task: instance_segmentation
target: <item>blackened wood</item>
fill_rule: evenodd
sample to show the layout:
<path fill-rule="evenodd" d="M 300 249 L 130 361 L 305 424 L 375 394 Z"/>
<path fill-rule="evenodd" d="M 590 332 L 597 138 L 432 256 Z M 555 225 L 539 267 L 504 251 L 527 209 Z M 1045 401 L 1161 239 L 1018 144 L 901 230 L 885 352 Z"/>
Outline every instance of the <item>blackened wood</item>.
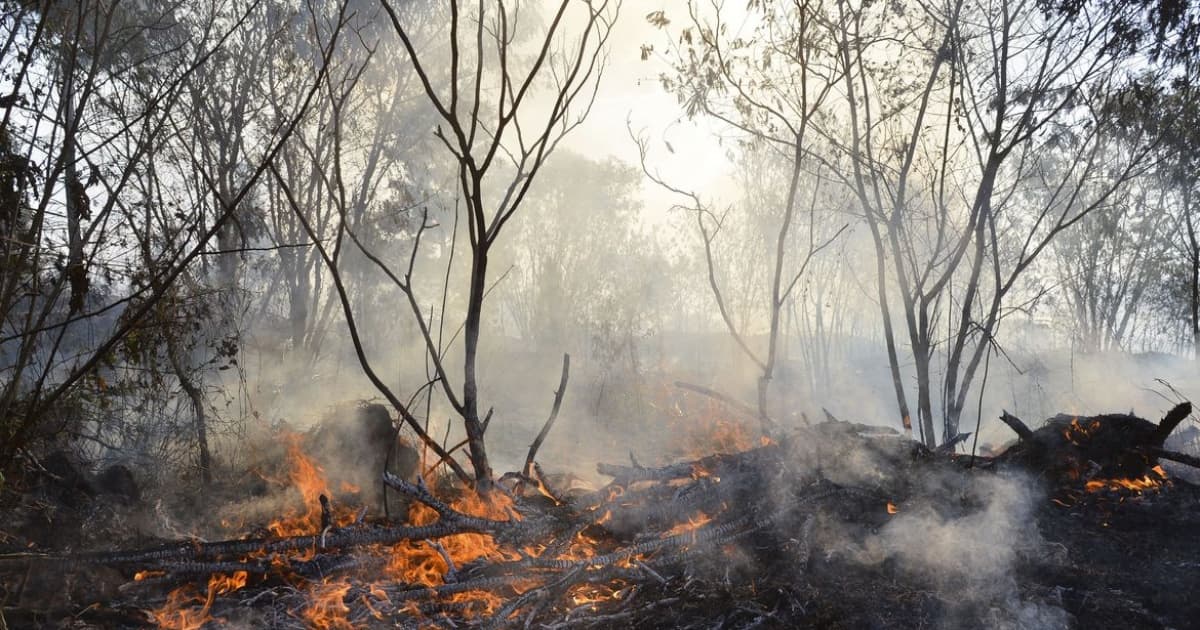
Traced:
<path fill-rule="evenodd" d="M 1033 431 L 1022 421 L 1018 418 L 1010 414 L 1006 410 L 1001 413 L 1000 419 L 1015 432 L 1016 432 L 1020 439 L 1028 441 L 1033 439 Z"/>
<path fill-rule="evenodd" d="M 1157 445 L 1161 446 L 1178 425 L 1192 413 L 1192 406 L 1190 402 L 1183 402 L 1170 410 L 1159 423 L 1156 434 L 1157 441 Z"/>
<path fill-rule="evenodd" d="M 1156 447 L 1151 446 L 1142 450 L 1147 453 L 1160 459 L 1165 459 L 1200 469 L 1200 458 L 1185 454 Z"/>
<path fill-rule="evenodd" d="M 722 393 L 707 387 L 682 381 L 674 381 L 675 387 L 704 395 L 714 399 L 746 415 L 751 418 L 758 418 L 758 412 L 750 406 Z"/>
<path fill-rule="evenodd" d="M 558 415 L 569 378 L 570 354 L 564 353 L 559 387 L 555 392 L 551 411 L 549 417 L 542 427 L 529 449 L 523 470 L 524 475 L 533 476 L 533 466 L 535 457 L 538 450 L 550 431 Z"/>
<path fill-rule="evenodd" d="M 334 530 L 325 535 L 318 534 L 289 537 L 274 537 L 212 542 L 183 542 L 145 549 L 113 552 L 95 552 L 58 556 L 60 560 L 112 565 L 136 565 L 175 560 L 217 558 L 224 556 L 236 556 L 254 553 L 279 553 L 296 550 L 321 548 L 322 537 L 325 549 L 341 549 L 379 544 L 394 544 L 402 541 L 443 537 L 463 533 L 489 533 L 491 524 L 482 519 L 452 522 L 438 522 L 423 526 L 396 526 L 379 528 Z"/>

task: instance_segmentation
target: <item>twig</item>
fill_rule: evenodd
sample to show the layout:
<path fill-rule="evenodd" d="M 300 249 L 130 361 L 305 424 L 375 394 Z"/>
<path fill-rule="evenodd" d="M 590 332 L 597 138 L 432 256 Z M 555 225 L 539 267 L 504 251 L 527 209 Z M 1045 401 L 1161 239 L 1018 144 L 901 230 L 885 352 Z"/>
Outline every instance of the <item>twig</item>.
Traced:
<path fill-rule="evenodd" d="M 442 544 L 437 541 L 426 539 L 425 543 L 435 549 L 446 563 L 448 568 L 443 581 L 448 584 L 457 582 L 458 572 L 455 564 L 451 556 Z"/>
<path fill-rule="evenodd" d="M 714 399 L 752 418 L 758 418 L 758 412 L 750 406 L 722 393 L 707 387 L 682 381 L 675 381 L 674 386 L 678 388 L 704 395 Z"/>

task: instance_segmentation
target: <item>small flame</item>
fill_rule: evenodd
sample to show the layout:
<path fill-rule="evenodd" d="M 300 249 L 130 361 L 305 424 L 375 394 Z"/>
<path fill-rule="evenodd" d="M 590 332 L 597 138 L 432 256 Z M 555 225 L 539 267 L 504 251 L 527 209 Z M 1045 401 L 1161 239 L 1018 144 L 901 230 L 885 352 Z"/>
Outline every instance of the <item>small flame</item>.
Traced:
<path fill-rule="evenodd" d="M 377 582 L 360 582 L 358 578 L 331 578 L 316 584 L 297 579 L 293 585 L 306 591 L 307 605 L 289 612 L 307 627 L 323 630 L 338 630 L 355 627 L 365 619 L 350 620 L 351 606 L 358 602 L 370 617 L 380 621 L 395 613 L 424 614 L 417 602 L 392 603 L 385 586 L 401 581 L 406 585 L 434 587 L 444 585 L 451 568 L 459 569 L 482 558 L 497 561 L 516 561 L 522 558 L 521 552 L 501 547 L 489 534 L 465 533 L 440 537 L 434 545 L 421 540 L 369 547 L 364 551 L 386 557 L 387 564 Z M 299 434 L 283 434 L 290 469 L 287 480 L 304 501 L 268 527 L 275 536 L 310 535 L 320 530 L 322 515 L 320 495 L 332 496 L 322 468 L 304 452 Z M 161 628 L 195 630 L 224 620 L 212 616 L 214 598 L 246 587 L 250 576 L 244 570 L 229 574 L 213 574 L 203 595 L 192 585 L 174 590 L 162 607 L 149 613 Z M 521 519 L 510 496 L 498 492 L 486 495 L 464 491 L 442 500 L 458 513 L 500 521 Z M 475 590 L 439 598 L 440 603 L 453 604 L 466 615 L 483 618 L 497 613 L 505 604 L 499 594 Z M 273 573 L 292 583 L 295 563 L 314 558 L 318 550 L 310 547 L 268 557 Z M 567 557 L 581 559 L 601 554 L 599 542 L 581 531 L 570 544 Z M 434 524 L 441 518 L 437 511 L 421 502 L 409 506 L 408 524 L 418 526 Z M 334 504 L 334 522 L 340 526 L 348 525 L 356 515 L 351 507 Z M 709 521 L 707 515 L 698 515 L 680 529 L 693 529 Z M 509 585 L 518 594 L 537 585 L 536 579 Z M 546 545 L 532 544 L 522 551 L 535 557 L 545 552 Z M 162 575 L 162 571 L 141 571 L 133 579 L 143 580 Z M 598 508 L 598 523 L 612 517 L 607 508 Z M 266 550 L 260 549 L 248 557 L 267 558 Z M 341 490 L 354 493 L 359 489 L 343 483 Z M 621 492 L 620 488 L 609 492 L 614 500 Z M 432 480 L 428 480 L 430 489 L 438 485 Z"/>
<path fill-rule="evenodd" d="M 236 591 L 246 586 L 248 579 L 248 571 L 235 571 L 230 577 L 223 574 L 215 574 L 210 578 L 209 585 L 209 591 L 218 594 L 224 594 Z"/>
<path fill-rule="evenodd" d="M 1089 492 L 1099 492 L 1107 490 L 1118 491 L 1129 491 L 1137 495 L 1149 490 L 1157 490 L 1169 484 L 1165 470 L 1160 465 L 1156 465 L 1149 470 L 1152 472 L 1137 478 L 1124 478 L 1094 479 L 1086 482 L 1085 489 Z"/>
<path fill-rule="evenodd" d="M 345 604 L 344 598 L 351 588 L 350 582 L 344 580 L 337 582 L 325 582 L 310 589 L 310 603 L 303 613 L 305 619 L 311 627 L 323 630 L 352 630 L 354 626 L 346 619 L 351 609 Z"/>
<path fill-rule="evenodd" d="M 687 523 L 682 523 L 677 525 L 663 535 L 664 538 L 696 530 L 701 527 L 712 521 L 712 517 L 704 513 L 699 513 L 690 517 Z"/>
<path fill-rule="evenodd" d="M 1162 480 L 1153 478 L 1149 475 L 1145 475 L 1139 478 L 1125 478 L 1097 479 L 1086 482 L 1085 489 L 1089 492 L 1099 492 L 1105 490 L 1128 490 L 1138 494 L 1148 490 L 1160 488 L 1163 484 Z"/>
<path fill-rule="evenodd" d="M 606 585 L 581 584 L 572 588 L 569 592 L 570 599 L 575 606 L 594 606 L 596 604 L 608 601 L 618 600 L 621 596 L 621 591 L 613 589 Z"/>
<path fill-rule="evenodd" d="M 1080 423 L 1078 418 L 1073 418 L 1070 423 L 1062 432 L 1064 439 L 1077 446 L 1081 445 L 1079 441 L 1087 439 L 1099 429 L 1101 425 L 1100 421 L 1094 419 L 1088 422 L 1086 427 Z"/>
<path fill-rule="evenodd" d="M 184 586 L 176 589 L 169 593 L 166 601 L 163 606 L 149 612 L 160 629 L 179 630 L 198 630 L 206 623 L 212 619 L 209 613 L 214 597 L 211 589 L 206 597 L 200 597 L 191 586 Z"/>
<path fill-rule="evenodd" d="M 887 512 L 888 514 L 893 515 L 899 513 L 899 508 L 893 503 L 889 501 L 886 506 Z"/>
<path fill-rule="evenodd" d="M 176 589 L 169 594 L 166 603 L 161 607 L 150 612 L 160 628 L 175 630 L 197 630 L 213 619 L 209 612 L 216 595 L 229 593 L 245 587 L 249 574 L 245 571 L 236 571 L 231 577 L 224 574 L 213 574 L 209 580 L 206 596 L 200 597 L 190 585 Z M 139 579 L 135 574 L 135 580 Z"/>
<path fill-rule="evenodd" d="M 665 416 L 664 421 L 675 437 L 672 443 L 679 446 L 670 456 L 696 459 L 714 453 L 730 453 L 746 451 L 757 446 L 766 446 L 770 444 L 769 439 L 760 437 L 745 414 L 732 413 L 726 405 L 709 397 L 683 392 L 670 383 L 659 383 L 654 389 L 650 405 Z"/>

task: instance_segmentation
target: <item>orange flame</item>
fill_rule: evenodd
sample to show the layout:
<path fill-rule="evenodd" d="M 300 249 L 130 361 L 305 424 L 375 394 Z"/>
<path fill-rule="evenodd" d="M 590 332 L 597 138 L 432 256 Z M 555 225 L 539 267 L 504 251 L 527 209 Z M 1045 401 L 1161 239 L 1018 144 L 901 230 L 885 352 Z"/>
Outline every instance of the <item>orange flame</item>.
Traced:
<path fill-rule="evenodd" d="M 400 580 L 409 585 L 434 587 L 444 584 L 449 568 L 446 557 L 457 569 L 480 558 L 496 560 L 519 560 L 519 554 L 502 548 L 489 534 L 465 533 L 438 538 L 440 549 L 420 541 L 368 548 L 369 553 L 385 554 L 388 561 L 383 579 Z M 307 586 L 300 580 L 296 585 L 308 590 L 308 604 L 295 613 L 307 626 L 324 630 L 339 630 L 355 626 L 349 619 L 348 598 L 361 600 L 370 615 L 380 620 L 384 619 L 383 610 L 394 609 L 380 583 L 365 583 L 351 596 L 357 581 L 345 577 Z M 278 536 L 307 535 L 319 531 L 322 515 L 320 495 L 329 496 L 329 485 L 320 466 L 304 452 L 299 434 L 286 434 L 281 437 L 286 444 L 290 468 L 288 479 L 304 500 L 303 511 L 298 507 L 268 526 L 271 533 Z M 214 573 L 203 596 L 191 585 L 173 591 L 164 606 L 149 613 L 161 628 L 196 630 L 215 620 L 211 614 L 214 597 L 246 587 L 248 575 L 244 570 L 228 575 Z M 511 498 L 499 492 L 484 496 L 474 492 L 461 492 L 446 503 L 456 511 L 472 516 L 497 520 L 520 519 Z M 481 591 L 467 591 L 440 600 L 460 605 L 465 613 L 474 616 L 492 615 L 503 606 L 503 601 L 497 594 Z M 308 548 L 270 557 L 272 569 L 285 577 L 290 576 L 292 563 L 315 557 L 316 549 Z M 414 502 L 410 507 L 408 522 L 413 525 L 430 525 L 439 519 L 437 511 L 423 504 Z M 593 554 L 597 542 L 580 533 L 570 549 L 581 557 Z M 335 506 L 334 520 L 337 525 L 347 524 L 354 516 L 352 508 Z M 417 616 L 422 610 L 415 602 L 409 602 L 401 608 Z M 135 576 L 135 580 L 144 580 L 162 573 L 146 571 Z M 542 553 L 545 547 L 534 545 L 524 551 L 534 556 Z M 511 585 L 519 593 L 535 584 L 531 582 Z M 342 486 L 342 490 L 357 491 L 353 486 Z M 250 556 L 262 557 L 266 552 L 260 551 Z"/>
<path fill-rule="evenodd" d="M 392 553 L 385 574 L 412 584 L 435 586 L 444 583 L 444 577 L 449 568 L 440 553 L 428 544 L 406 541 L 392 547 Z M 496 559 L 517 559 L 510 554 L 504 552 L 489 534 L 464 533 L 443 537 L 439 542 L 457 567 L 481 558 Z M 450 502 L 452 508 L 468 515 L 499 520 L 508 520 L 512 505 L 511 499 L 501 493 L 494 493 L 485 498 L 473 492 L 467 492 Z M 410 507 L 409 522 L 418 526 L 432 524 L 439 517 L 434 510 L 422 504 L 415 504 Z"/>
<path fill-rule="evenodd" d="M 741 452 L 759 446 L 765 446 L 770 443 L 769 439 L 762 437 L 746 423 L 744 414 L 739 415 L 732 412 L 722 403 L 708 397 L 682 392 L 672 385 L 663 382 L 652 394 L 651 406 L 665 416 L 665 421 L 674 436 L 676 451 L 672 456 L 696 459 L 708 454 Z"/>
<path fill-rule="evenodd" d="M 213 619 L 210 614 L 211 607 L 216 595 L 229 593 L 245 587 L 249 574 L 245 571 L 236 571 L 231 577 L 224 574 L 213 574 L 209 580 L 206 596 L 202 597 L 195 593 L 191 586 L 186 586 L 173 590 L 168 596 L 166 603 L 159 608 L 149 612 L 160 628 L 175 630 L 197 630 Z"/>
<path fill-rule="evenodd" d="M 1070 423 L 1062 432 L 1064 438 L 1071 443 L 1079 446 L 1081 440 L 1086 440 L 1101 427 L 1101 422 L 1094 419 L 1087 423 L 1086 427 L 1081 424 L 1077 418 L 1073 418 Z"/>
<path fill-rule="evenodd" d="M 337 582 L 326 581 L 311 588 L 310 593 L 310 603 L 304 611 L 303 616 L 310 626 L 322 630 L 353 630 L 352 626 L 346 617 L 350 611 L 349 607 L 345 604 L 344 598 L 351 588 L 351 584 L 344 580 Z"/>
<path fill-rule="evenodd" d="M 302 515 L 296 511 L 290 511 L 281 518 L 270 523 L 266 528 L 275 536 L 295 536 L 315 533 L 320 529 L 322 510 L 319 499 L 321 495 L 332 496 L 323 468 L 304 452 L 302 445 L 302 437 L 299 433 L 285 432 L 280 437 L 286 443 L 288 460 L 291 466 L 288 477 L 292 485 L 301 495 L 305 511 Z M 351 523 L 355 517 L 354 511 L 346 505 L 335 504 L 333 518 L 335 525 L 342 526 Z M 340 485 L 343 493 L 356 494 L 359 490 L 358 486 L 344 482 Z"/>
<path fill-rule="evenodd" d="M 889 501 L 886 506 L 887 512 L 888 514 L 893 515 L 899 513 L 899 508 L 893 503 Z"/>
<path fill-rule="evenodd" d="M 703 526 L 712 521 L 712 517 L 704 513 L 700 513 L 689 518 L 688 523 L 681 523 L 677 525 L 663 535 L 664 538 L 687 532 L 693 531 Z"/>
<path fill-rule="evenodd" d="M 169 595 L 163 606 L 150 612 L 159 628 L 174 630 L 198 630 L 211 619 L 209 612 L 213 601 L 214 595 L 211 589 L 206 597 L 201 597 L 189 586 L 174 589 Z"/>
<path fill-rule="evenodd" d="M 1126 478 L 1094 479 L 1086 482 L 1085 489 L 1089 492 L 1100 492 L 1106 490 L 1113 490 L 1117 491 L 1124 490 L 1130 491 L 1137 495 L 1149 490 L 1156 490 L 1162 488 L 1165 484 L 1167 477 L 1166 473 L 1159 464 L 1151 468 L 1154 476 L 1148 474 L 1138 478 Z"/>

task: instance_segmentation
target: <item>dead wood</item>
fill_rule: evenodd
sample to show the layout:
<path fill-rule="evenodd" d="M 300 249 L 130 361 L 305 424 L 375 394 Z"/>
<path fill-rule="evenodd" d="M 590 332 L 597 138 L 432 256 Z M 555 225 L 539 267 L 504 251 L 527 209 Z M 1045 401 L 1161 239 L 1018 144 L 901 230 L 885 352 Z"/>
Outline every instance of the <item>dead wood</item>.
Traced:
<path fill-rule="evenodd" d="M 239 556 L 256 553 L 282 553 L 310 549 L 347 549 L 372 545 L 389 545 L 408 540 L 435 539 L 462 533 L 489 533 L 495 525 L 490 521 L 469 517 L 452 522 L 438 522 L 423 526 L 403 526 L 369 527 L 333 530 L 328 533 L 287 537 L 275 537 L 209 542 L 196 541 L 171 544 L 147 549 L 110 552 L 89 552 L 76 554 L 42 555 L 42 559 L 110 565 L 149 565 L 171 561 L 213 559 L 229 556 Z"/>
<path fill-rule="evenodd" d="M 1200 457 L 1191 456 L 1186 454 L 1151 446 L 1141 449 L 1146 453 L 1160 459 L 1164 459 L 1196 468 L 1200 468 Z"/>
<path fill-rule="evenodd" d="M 1055 417 L 998 458 L 959 456 L 948 450 L 930 450 L 870 426 L 836 422 L 803 428 L 775 445 L 653 467 L 638 464 L 597 466 L 614 480 L 597 491 L 552 500 L 496 488 L 513 500 L 507 516 L 475 517 L 423 484 L 385 474 L 384 483 L 409 501 L 422 503 L 437 513 L 437 521 L 426 526 L 360 525 L 294 538 L 182 543 L 151 549 L 90 556 L 96 564 L 116 564 L 127 578 L 134 568 L 154 570 L 153 576 L 123 590 L 128 602 L 147 602 L 149 594 L 183 583 L 203 585 L 205 576 L 246 571 L 252 578 L 242 591 L 217 597 L 212 613 L 216 618 L 267 595 L 293 628 L 303 623 L 294 613 L 309 604 L 302 586 L 342 579 L 349 587 L 341 601 L 349 624 L 362 627 L 378 622 L 405 627 L 434 624 L 462 627 L 601 627 L 627 622 L 633 627 L 679 626 L 822 625 L 858 611 L 826 606 L 845 598 L 876 596 L 921 607 L 919 592 L 938 587 L 884 571 L 882 580 L 848 583 L 846 575 L 881 573 L 839 559 L 841 542 L 831 546 L 830 532 L 852 537 L 878 531 L 894 513 L 931 506 L 941 515 L 981 509 L 956 491 L 938 495 L 944 484 L 912 481 L 926 475 L 963 474 L 963 462 L 999 463 L 971 474 L 990 475 L 1005 467 L 1020 467 L 1059 481 L 1069 468 L 1095 462 L 1094 472 L 1184 456 L 1152 445 L 1161 426 L 1128 416 L 1089 417 Z M 442 558 L 441 583 L 426 587 L 379 575 L 401 550 L 363 547 L 424 539 Z M 484 534 L 504 552 L 456 562 L 449 535 Z M 514 472 L 517 482 L 533 483 L 543 476 L 534 466 L 538 479 Z M 890 621 L 902 625 L 928 618 L 902 617 Z M 661 609 L 661 602 L 680 602 Z"/>
<path fill-rule="evenodd" d="M 724 404 L 734 410 L 744 414 L 749 418 L 757 419 L 759 414 L 754 408 L 727 395 L 713 389 L 699 385 L 681 381 L 675 381 L 674 386 L 678 388 L 704 395 Z"/>
<path fill-rule="evenodd" d="M 1158 446 L 1161 446 L 1178 425 L 1192 413 L 1192 406 L 1190 402 L 1184 402 L 1177 405 L 1169 411 L 1159 423 L 1157 429 L 1155 437 Z"/>
<path fill-rule="evenodd" d="M 569 377 L 570 355 L 564 352 L 561 376 L 559 386 L 555 392 L 551 411 L 549 416 L 530 447 L 525 462 L 523 471 L 526 476 L 534 475 L 533 467 L 536 454 L 542 443 L 546 438 L 556 419 L 564 396 Z"/>
<path fill-rule="evenodd" d="M 1020 439 L 1027 441 L 1033 439 L 1033 431 L 1022 421 L 1018 418 L 1010 414 L 1004 410 L 999 418 L 1016 433 Z"/>

